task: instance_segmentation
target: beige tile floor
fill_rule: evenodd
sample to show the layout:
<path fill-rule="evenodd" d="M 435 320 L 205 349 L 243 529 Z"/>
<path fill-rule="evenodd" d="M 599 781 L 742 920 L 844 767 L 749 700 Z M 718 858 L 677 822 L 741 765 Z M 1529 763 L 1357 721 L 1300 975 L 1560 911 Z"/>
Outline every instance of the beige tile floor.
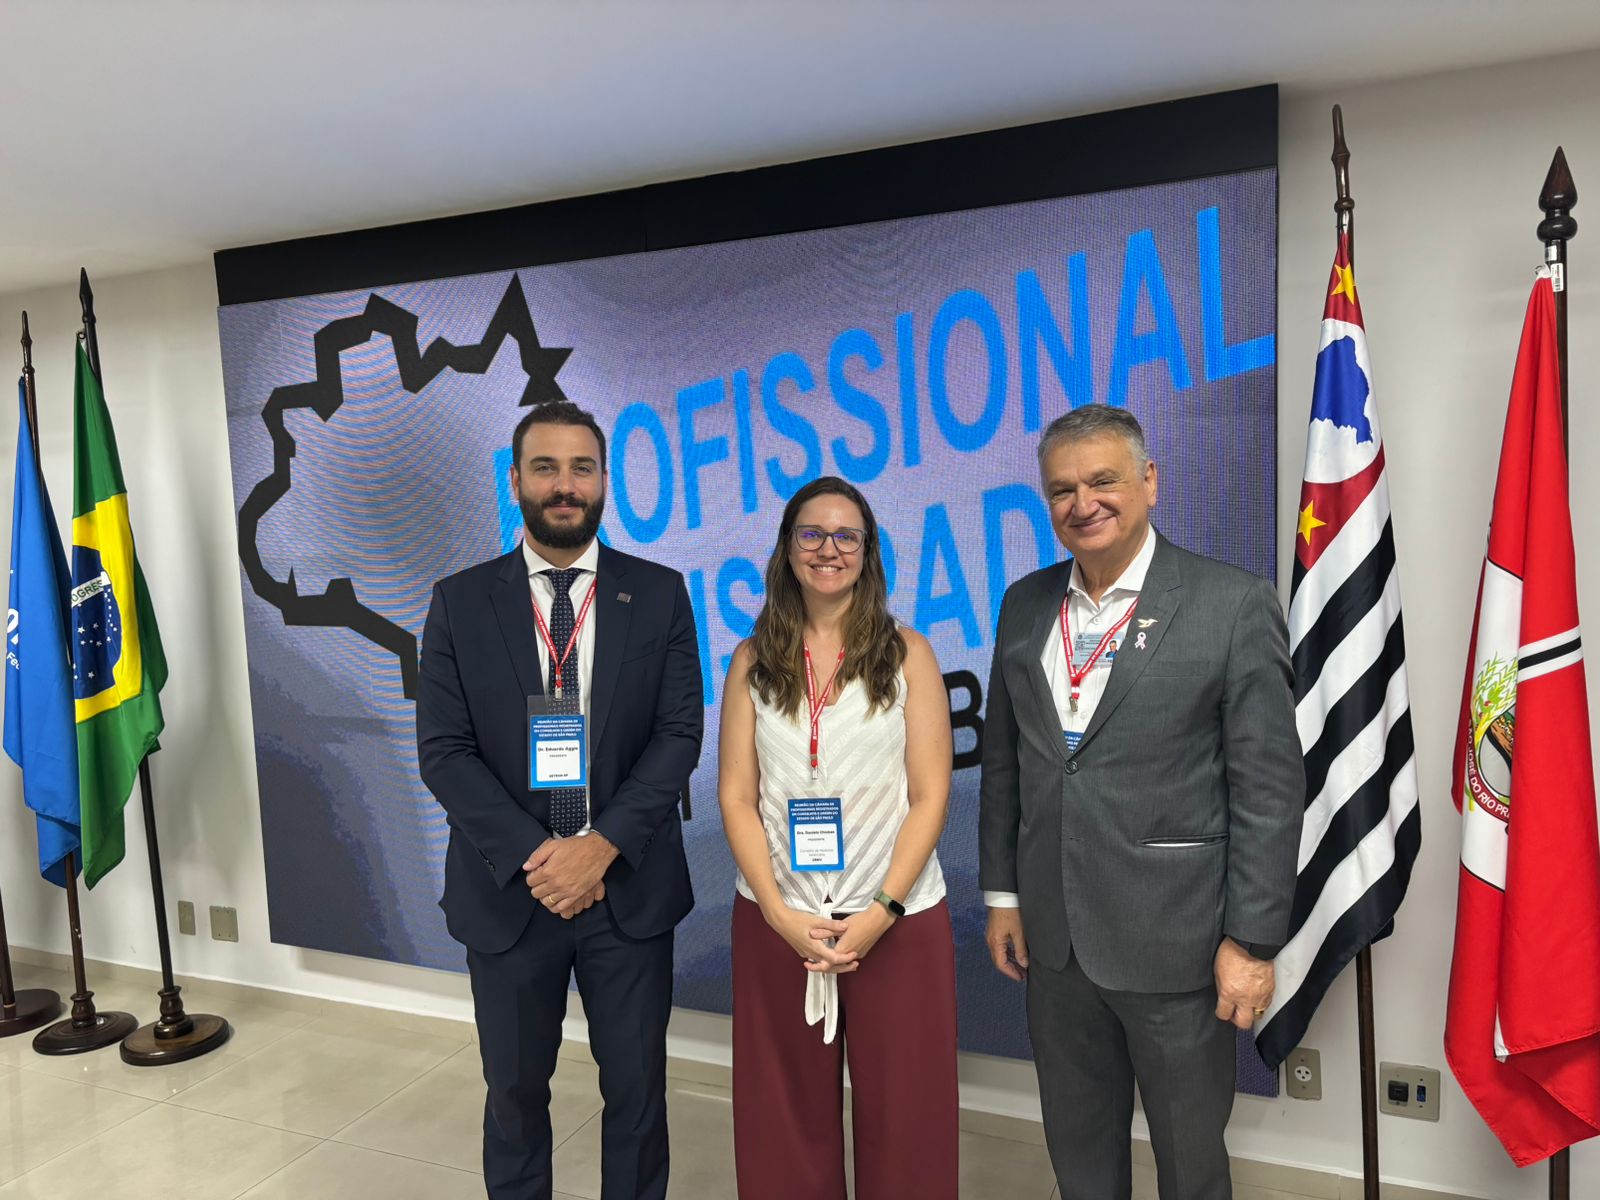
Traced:
<path fill-rule="evenodd" d="M 379 1027 L 352 1032 L 348 1022 L 286 1007 L 208 995 L 202 984 L 183 993 L 191 1011 L 217 1011 L 231 1019 L 236 1035 L 221 1052 L 172 1068 L 130 1068 L 113 1049 L 51 1060 L 32 1053 L 29 1036 L 0 1040 L 0 1200 L 463 1200 L 484 1196 L 477 1163 L 483 1092 L 476 1050 L 464 1026 L 459 1038 Z M 671 1194 L 684 1200 L 732 1200 L 731 1108 L 727 1087 L 674 1077 L 669 1094 L 673 1166 Z M 554 1082 L 555 1179 L 559 1200 L 595 1200 L 599 1195 L 599 1092 L 593 1063 L 563 1058 Z M 966 1200 L 1054 1200 L 1054 1182 L 1044 1149 L 1035 1142 L 964 1131 L 961 1143 L 961 1193 Z M 1291 1200 L 1303 1196 L 1339 1197 L 1337 1180 L 1290 1171 L 1281 1180 L 1304 1190 L 1274 1190 L 1241 1181 L 1237 1200 Z M 156 998 L 144 985 L 92 979 L 98 1006 L 153 1019 Z M 71 992 L 70 979 L 60 972 L 18 963 L 19 984 Z M 1155 1197 L 1153 1168 L 1136 1165 L 1135 1197 Z"/>

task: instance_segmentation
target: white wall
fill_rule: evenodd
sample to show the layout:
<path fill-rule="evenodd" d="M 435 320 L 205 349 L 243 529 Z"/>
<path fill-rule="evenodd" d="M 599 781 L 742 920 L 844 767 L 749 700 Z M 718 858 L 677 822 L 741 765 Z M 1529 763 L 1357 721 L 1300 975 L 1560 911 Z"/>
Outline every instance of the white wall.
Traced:
<path fill-rule="evenodd" d="M 1332 250 L 1329 104 L 1343 101 L 1357 207 L 1358 275 L 1378 385 L 1405 597 L 1412 696 L 1424 810 L 1424 846 L 1396 935 L 1375 950 L 1379 1058 L 1443 1066 L 1441 1042 L 1454 913 L 1457 819 L 1448 799 L 1450 749 L 1512 360 L 1538 247 L 1536 198 L 1555 143 L 1564 142 L 1581 190 L 1600 186 L 1600 55 L 1592 54 L 1285 99 L 1283 110 L 1280 297 L 1280 524 L 1286 574 L 1318 324 Z M 96 282 L 102 353 L 146 575 L 152 583 L 171 667 L 164 752 L 155 760 L 168 897 L 238 908 L 240 943 L 174 936 L 178 971 L 460 1018 L 470 1015 L 465 977 L 271 945 L 268 930 L 213 278 L 209 262 L 181 269 Z M 1230 1136 L 1234 1153 L 1356 1175 L 1360 1170 L 1353 971 L 1333 988 L 1306 1041 L 1322 1051 L 1325 1099 L 1319 1104 L 1239 1099 Z M 1384 1176 L 1488 1198 L 1544 1196 L 1544 1168 L 1517 1172 L 1447 1075 L 1439 1125 L 1381 1119 Z M 74 285 L 0 300 L 0 312 L 29 308 L 36 342 L 44 464 L 61 515 L 70 490 L 71 339 L 79 318 Z M 62 894 L 39 881 L 16 771 L 0 769 L 0 873 L 12 941 L 39 949 L 67 948 Z M 84 935 L 89 957 L 154 966 L 157 961 L 137 809 L 128 824 L 128 863 L 85 898 Z M 1600 444 L 1599 268 L 1586 248 L 1598 230 L 1574 243 L 1571 342 L 1573 458 L 1584 463 Z M 1035 1117 L 1038 1112 L 1029 1067 L 971 1055 L 962 1064 L 968 1104 Z M 1600 600 L 1600 545 L 1582 517 L 1600 506 L 1600 473 L 1578 470 L 1572 488 L 1580 548 L 1580 590 L 1592 610 Z M 727 1062 L 727 1021 L 684 1012 L 674 1023 L 674 1052 Z M 1600 1197 L 1600 1144 L 1573 1152 L 1574 1195 Z M 15 452 L 7 416 L 0 471 L 8 472 Z M 1590 706 L 1600 721 L 1600 671 Z"/>
<path fill-rule="evenodd" d="M 1279 341 L 1280 399 L 1279 510 L 1285 580 L 1320 311 L 1332 252 L 1331 103 L 1343 103 L 1356 209 L 1356 266 L 1382 418 L 1405 608 L 1409 673 L 1423 811 L 1423 848 L 1395 936 L 1374 948 L 1378 1058 L 1443 1067 L 1442 1036 L 1455 907 L 1458 819 L 1449 798 L 1449 771 L 1469 634 L 1515 351 L 1535 267 L 1541 260 L 1538 195 L 1556 144 L 1564 145 L 1582 193 L 1585 175 L 1600 185 L 1600 56 L 1589 54 L 1288 99 L 1283 108 L 1281 138 Z M 1325 1098 L 1321 1104 L 1238 1105 L 1233 1141 L 1236 1152 L 1355 1167 L 1360 1163 L 1353 969 L 1332 989 L 1306 1041 L 1322 1051 Z M 1380 1117 L 1384 1174 L 1446 1185 L 1481 1196 L 1544 1196 L 1545 1169 L 1516 1172 L 1446 1071 L 1439 1125 Z M 1600 542 L 1584 517 L 1600 507 L 1600 479 L 1588 465 L 1600 444 L 1600 355 L 1600 259 L 1580 234 L 1571 247 L 1570 337 L 1572 500 L 1578 542 L 1580 602 L 1600 621 Z M 1600 1143 L 1573 1151 L 1574 1195 L 1600 1196 Z M 1600 673 L 1590 669 L 1590 708 L 1600 729 Z"/>

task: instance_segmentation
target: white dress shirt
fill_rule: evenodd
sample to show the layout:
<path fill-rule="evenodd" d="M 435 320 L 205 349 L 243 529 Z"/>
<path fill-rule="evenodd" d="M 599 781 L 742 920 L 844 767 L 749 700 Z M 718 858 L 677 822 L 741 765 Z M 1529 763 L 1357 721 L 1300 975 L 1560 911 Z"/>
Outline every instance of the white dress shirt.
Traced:
<path fill-rule="evenodd" d="M 1130 639 L 1138 635 L 1130 626 L 1122 631 L 1080 683 L 1077 711 L 1072 711 L 1070 675 L 1059 618 L 1052 621 L 1040 653 L 1040 661 L 1050 685 L 1063 738 L 1067 732 L 1081 734 L 1087 729 L 1106 687 L 1115 653 Z M 1117 580 L 1103 592 L 1099 603 L 1092 600 L 1084 586 L 1079 564 L 1075 561 L 1069 577 L 1068 612 L 1070 627 L 1075 639 L 1086 634 L 1095 642 L 1122 619 L 1139 598 L 1155 550 L 1156 536 L 1152 526 L 1139 552 Z M 1019 902 L 1015 892 L 984 891 L 984 902 L 987 907 L 1017 907 Z M 1089 655 L 1079 648 L 1074 656 L 1080 668 Z"/>
<path fill-rule="evenodd" d="M 591 693 L 596 621 L 592 604 L 577 633 L 577 642 L 563 668 L 568 680 L 575 661 L 580 689 L 580 710 L 587 717 L 591 711 Z M 522 548 L 528 570 L 532 597 L 548 631 L 554 594 L 552 581 L 541 572 L 557 568 L 542 557 L 524 537 Z M 598 541 L 593 539 L 577 560 L 570 565 L 579 572 L 572 582 L 569 592 L 575 618 L 581 613 L 590 587 L 596 582 L 598 565 Z M 542 685 L 548 690 L 550 679 L 550 655 L 543 635 L 536 629 L 535 640 L 537 644 Z M 558 646 L 556 650 L 558 656 L 566 647 Z M 586 822 L 582 832 L 586 833 L 590 825 Z"/>

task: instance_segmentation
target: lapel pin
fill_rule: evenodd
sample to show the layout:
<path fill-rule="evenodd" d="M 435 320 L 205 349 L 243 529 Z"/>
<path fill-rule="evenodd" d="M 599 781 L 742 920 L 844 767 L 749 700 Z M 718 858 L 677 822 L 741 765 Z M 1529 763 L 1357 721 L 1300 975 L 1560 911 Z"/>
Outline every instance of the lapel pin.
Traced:
<path fill-rule="evenodd" d="M 1157 623 L 1160 618 L 1139 618 L 1138 623 L 1140 629 L 1148 629 Z"/>
<path fill-rule="evenodd" d="M 1136 635 L 1135 648 L 1139 650 L 1146 650 L 1146 635 L 1143 631 Z"/>
<path fill-rule="evenodd" d="M 631 594 L 624 592 L 619 592 L 617 595 L 617 600 L 622 603 L 627 603 L 631 602 Z"/>

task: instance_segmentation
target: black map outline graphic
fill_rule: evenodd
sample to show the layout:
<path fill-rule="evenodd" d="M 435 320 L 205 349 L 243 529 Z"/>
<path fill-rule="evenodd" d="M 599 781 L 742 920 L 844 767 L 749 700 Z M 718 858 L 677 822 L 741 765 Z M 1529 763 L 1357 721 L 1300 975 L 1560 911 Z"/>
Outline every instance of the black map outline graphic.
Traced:
<path fill-rule="evenodd" d="M 437 338 L 423 352 L 417 338 L 418 316 L 373 293 L 360 314 L 332 320 L 313 335 L 316 379 L 275 387 L 260 413 L 273 442 L 273 470 L 256 484 L 238 511 L 240 561 L 254 593 L 281 612 L 285 625 L 346 628 L 397 656 L 405 698 L 416 700 L 419 671 L 417 636 L 360 602 L 351 578 L 332 578 L 320 595 L 300 595 L 292 568 L 286 581 L 275 579 L 264 565 L 257 540 L 261 520 L 292 487 L 291 463 L 298 450 L 286 427 L 284 414 L 291 409 L 311 408 L 326 424 L 345 401 L 339 355 L 382 334 L 389 336 L 401 384 L 407 392 L 417 394 L 445 370 L 474 374 L 486 373 L 507 337 L 517 342 L 527 382 L 518 407 L 566 400 L 555 378 L 573 349 L 542 347 L 519 278 L 514 274 L 479 343 L 459 346 Z"/>

